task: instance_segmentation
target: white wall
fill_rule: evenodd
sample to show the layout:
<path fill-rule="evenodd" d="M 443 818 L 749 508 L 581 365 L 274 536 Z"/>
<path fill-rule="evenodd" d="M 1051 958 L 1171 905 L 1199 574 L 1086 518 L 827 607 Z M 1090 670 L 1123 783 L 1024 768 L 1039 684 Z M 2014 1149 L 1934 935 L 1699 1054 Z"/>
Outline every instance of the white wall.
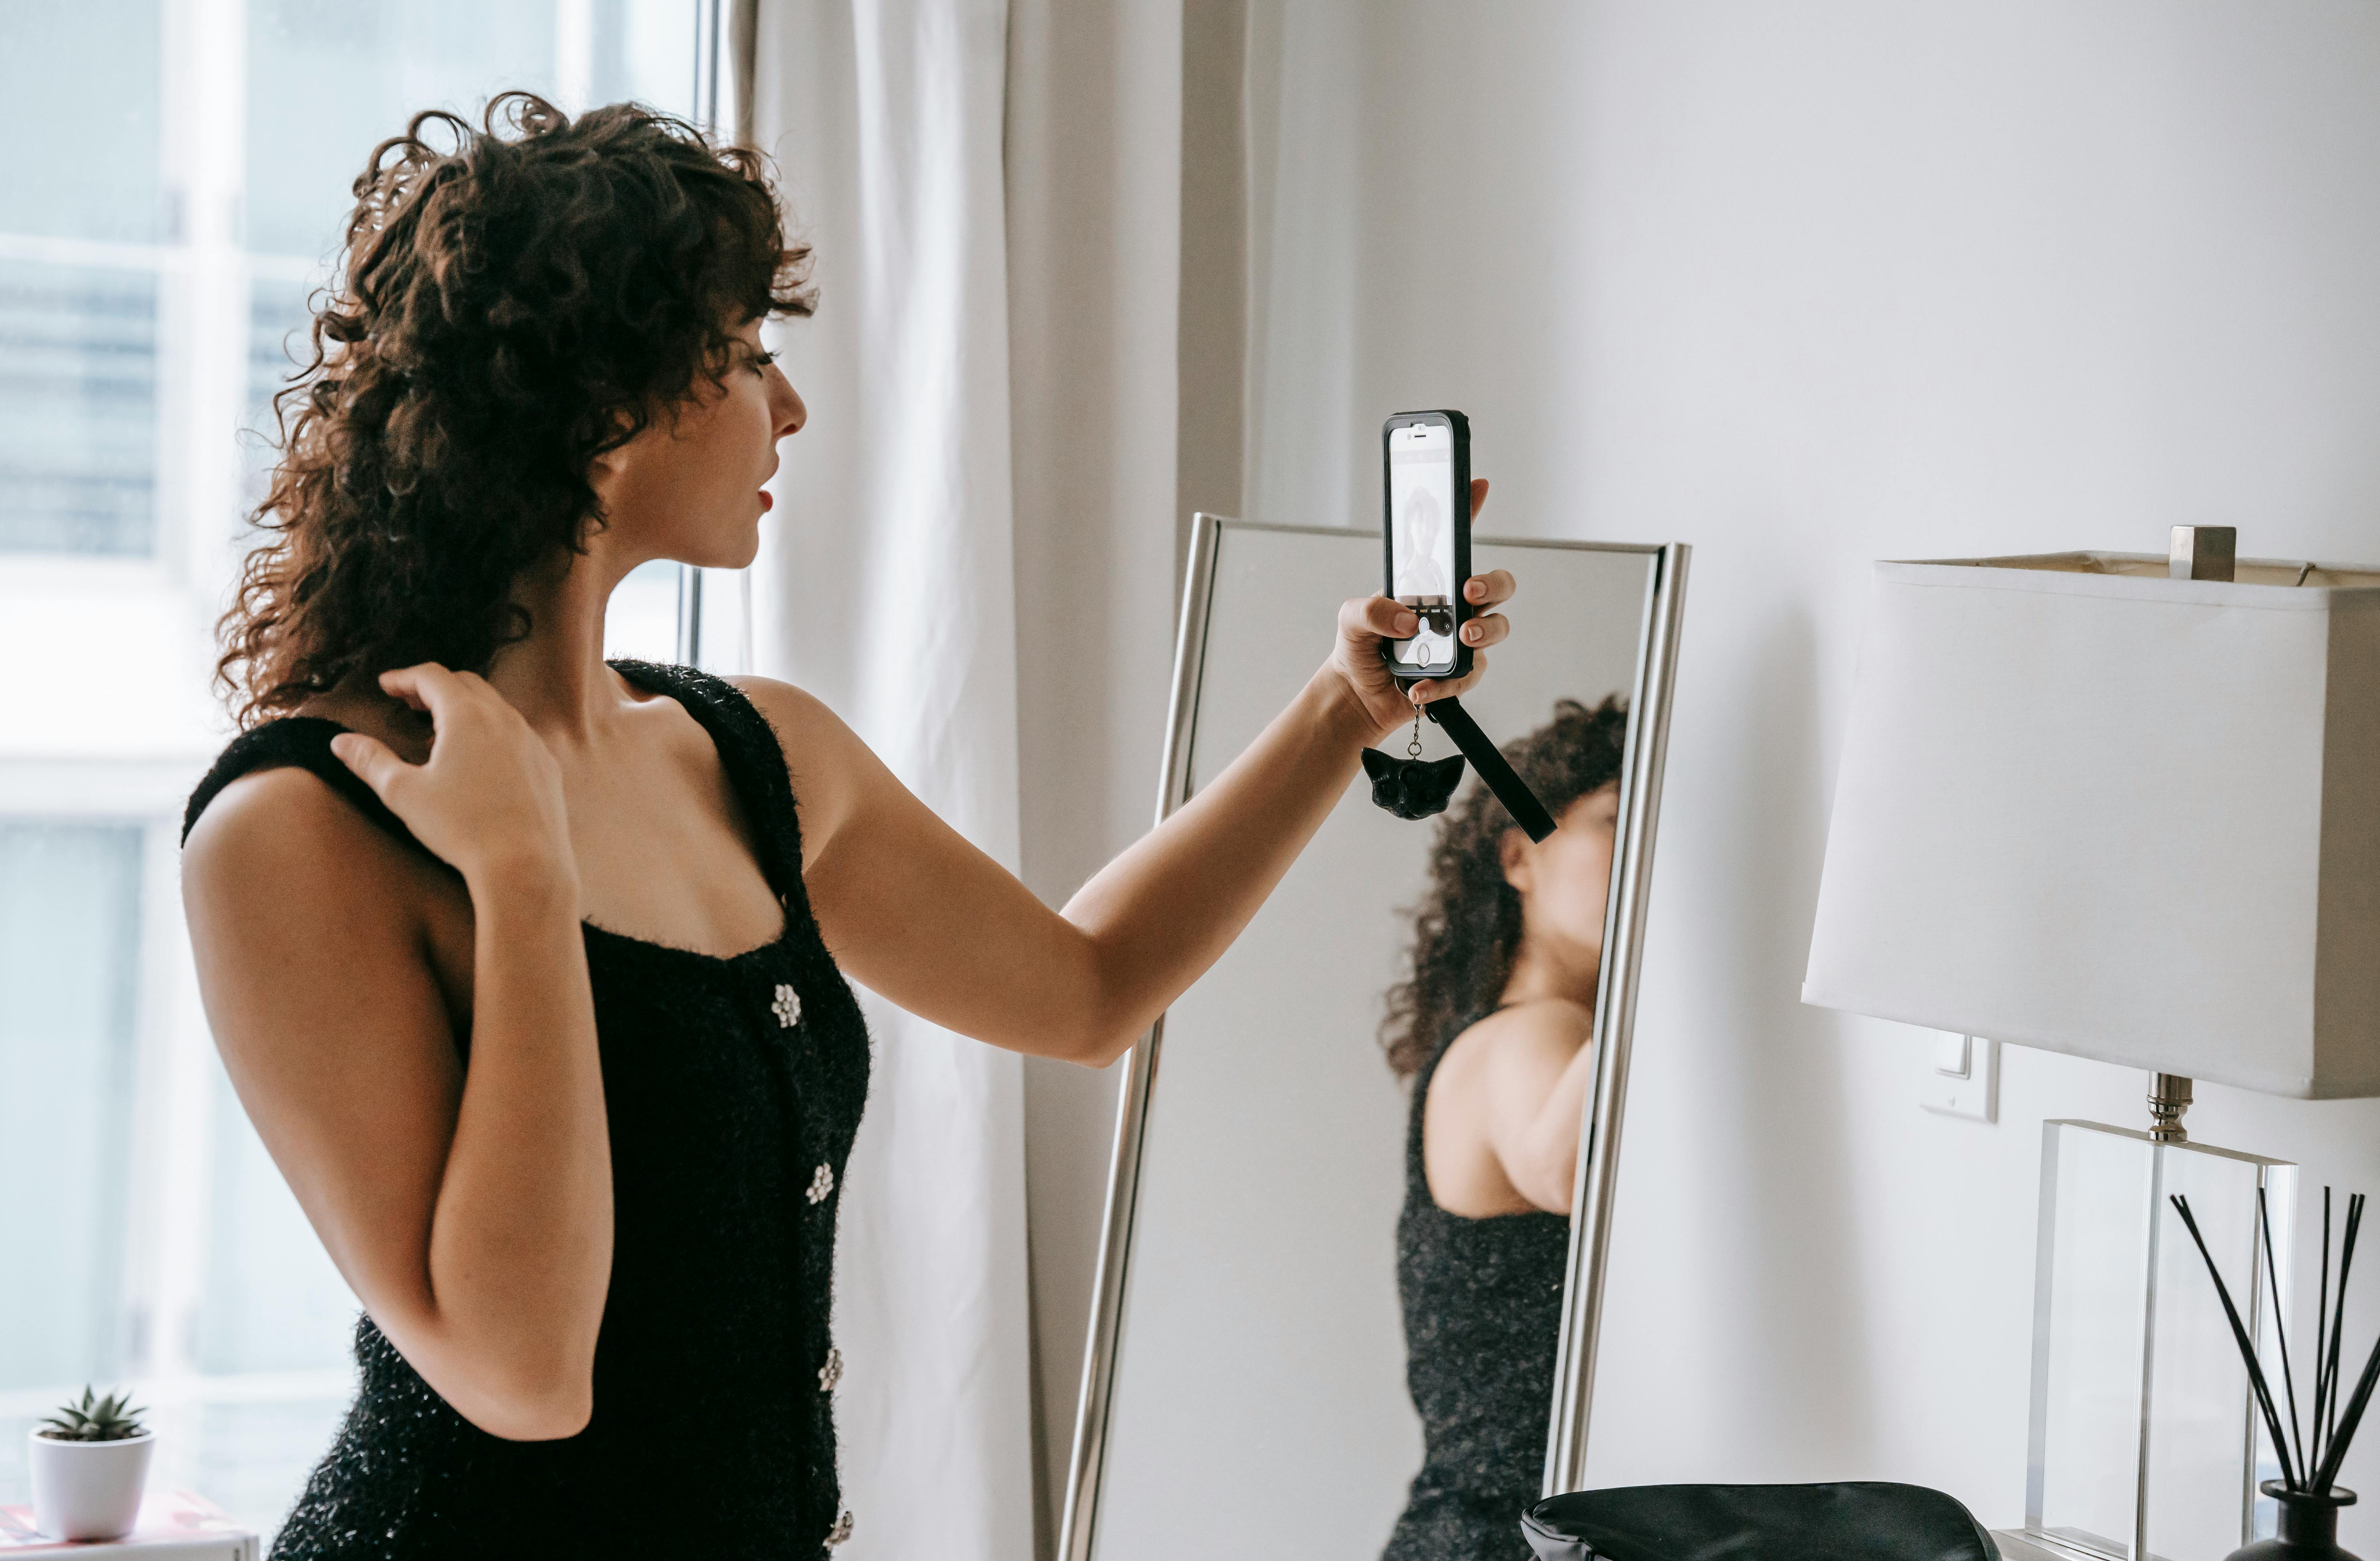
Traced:
<path fill-rule="evenodd" d="M 1278 0 L 1251 7 L 1250 515 L 1342 523 L 1368 517 L 1370 442 L 1383 414 L 1414 405 L 1467 409 L 1496 532 L 1693 542 L 1695 550 L 1657 870 L 1590 1461 L 1594 1482 L 1896 1478 L 1949 1489 L 1994 1524 L 2021 1515 L 2039 1123 L 2050 1115 L 2139 1123 L 2143 1075 L 2010 1047 L 1998 1126 L 1924 1114 L 1911 1032 L 1803 1008 L 1797 999 L 1868 560 L 2088 547 L 2157 550 L 2171 523 L 2237 524 L 2246 554 L 2380 562 L 2380 10 L 2347 4 L 1958 3 L 1396 4 Z M 2297 1104 L 2202 1085 L 2195 1137 L 2301 1161 L 2308 1184 L 2380 1191 L 2380 1102 Z M 2350 1548 L 2380 1543 L 2380 1510 L 2353 1508 L 2342 1527 Z M 2346 1484 L 2380 1482 L 2380 1433 L 2350 1458 Z M 2380 1285 L 2350 1311 L 2350 1341 L 2380 1328 Z"/>

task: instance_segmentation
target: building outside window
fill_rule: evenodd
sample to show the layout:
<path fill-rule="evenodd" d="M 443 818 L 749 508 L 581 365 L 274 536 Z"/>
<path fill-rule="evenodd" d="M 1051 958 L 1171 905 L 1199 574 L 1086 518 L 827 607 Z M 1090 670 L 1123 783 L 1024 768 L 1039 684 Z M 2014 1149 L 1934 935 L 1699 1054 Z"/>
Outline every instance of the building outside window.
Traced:
<path fill-rule="evenodd" d="M 692 115 L 698 0 L 78 0 L 0 7 L 0 89 L 36 135 L 0 166 L 0 663 L 12 671 L 0 718 L 0 1506 L 28 1502 L 24 1439 L 34 1420 L 84 1386 L 131 1386 L 161 1436 L 152 1487 L 194 1489 L 267 1533 L 286 1511 L 353 1390 L 349 1344 L 358 1309 L 247 1121 L 214 1054 L 197 994 L 178 890 L 178 828 L 186 796 L 233 732 L 211 681 L 214 624 L 254 534 L 248 521 L 270 462 L 268 397 L 285 381 L 366 154 L 421 107 L 448 107 L 474 121 L 492 92 L 526 86 L 570 110 L 624 99 Z M 638 569 L 614 595 L 606 653 L 676 659 L 677 564 Z"/>

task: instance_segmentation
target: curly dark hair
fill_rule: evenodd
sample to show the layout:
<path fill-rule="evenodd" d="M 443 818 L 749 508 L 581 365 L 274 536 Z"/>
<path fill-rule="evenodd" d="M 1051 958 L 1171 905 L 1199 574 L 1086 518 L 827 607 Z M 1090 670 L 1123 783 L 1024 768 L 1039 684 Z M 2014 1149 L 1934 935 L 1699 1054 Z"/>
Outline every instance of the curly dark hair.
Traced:
<path fill-rule="evenodd" d="M 356 182 L 337 280 L 315 296 L 310 357 L 274 398 L 279 457 L 254 523 L 274 536 L 248 554 L 233 604 L 218 623 L 217 685 L 245 697 L 234 712 L 242 728 L 354 677 L 426 660 L 483 672 L 497 648 L 530 632 L 528 612 L 507 599 L 517 574 L 565 548 L 583 555 L 588 529 L 604 521 L 588 476 L 593 457 L 625 443 L 725 372 L 734 328 L 757 316 L 810 313 L 807 244 L 789 245 L 766 158 L 750 149 L 715 144 L 691 125 L 627 103 L 570 117 L 534 94 L 513 91 L 492 99 L 479 126 L 433 109 L 374 149 Z"/>
<path fill-rule="evenodd" d="M 1390 1068 L 1402 1079 L 1411 1079 L 1466 1024 L 1497 1001 L 1509 979 L 1523 933 L 1523 901 L 1505 878 L 1501 859 L 1502 839 L 1514 827 L 1491 792 L 1475 780 L 1439 825 L 1430 864 L 1431 885 L 1422 902 L 1409 913 L 1415 927 L 1410 978 L 1390 988 L 1379 1036 Z M 1558 817 L 1576 800 L 1620 781 L 1627 729 L 1627 703 L 1615 694 L 1591 708 L 1572 698 L 1556 700 L 1553 720 L 1500 749 L 1513 768 L 1550 812 Z"/>

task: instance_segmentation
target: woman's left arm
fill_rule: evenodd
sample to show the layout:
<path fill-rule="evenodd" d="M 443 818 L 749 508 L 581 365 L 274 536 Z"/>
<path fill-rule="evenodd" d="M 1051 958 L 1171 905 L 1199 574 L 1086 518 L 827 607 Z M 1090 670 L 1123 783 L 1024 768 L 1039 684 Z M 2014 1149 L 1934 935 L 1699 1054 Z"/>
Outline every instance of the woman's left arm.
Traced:
<path fill-rule="evenodd" d="M 1127 1050 L 1172 1000 L 1211 965 L 1245 926 L 1335 805 L 1358 768 L 1360 749 L 1413 718 L 1413 704 L 1386 673 L 1379 646 L 1419 626 L 1412 614 L 1385 597 L 1344 603 L 1333 654 L 1296 698 L 1221 775 L 1102 870 L 1059 912 L 1050 911 L 1016 878 L 941 821 L 823 704 L 788 685 L 757 678 L 735 680 L 773 721 L 799 767 L 808 894 L 828 946 L 845 973 L 890 1000 L 940 1025 L 1010 1049 L 1102 1065 Z M 1512 576 L 1500 570 L 1467 582 L 1467 599 L 1480 614 L 1464 625 L 1475 668 L 1462 682 L 1419 684 L 1414 696 L 1424 702 L 1465 692 L 1485 670 L 1484 649 L 1505 637 L 1507 622 L 1492 610 L 1512 595 Z M 1485 481 L 1474 483 L 1473 510 L 1484 500 Z"/>

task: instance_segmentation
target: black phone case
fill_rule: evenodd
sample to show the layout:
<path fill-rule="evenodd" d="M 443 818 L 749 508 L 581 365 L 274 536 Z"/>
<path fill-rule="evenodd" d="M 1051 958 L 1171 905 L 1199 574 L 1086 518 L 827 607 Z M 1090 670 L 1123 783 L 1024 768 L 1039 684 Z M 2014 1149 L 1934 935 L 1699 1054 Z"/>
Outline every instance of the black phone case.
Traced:
<path fill-rule="evenodd" d="M 1382 484 L 1383 594 L 1393 597 L 1395 575 L 1392 480 L 1389 458 L 1389 438 L 1397 428 L 1416 424 L 1443 424 L 1451 430 L 1453 475 L 1454 654 L 1451 669 L 1423 672 L 1407 672 L 1390 659 L 1390 646 L 1384 643 L 1381 656 L 1401 686 L 1429 679 L 1460 680 L 1472 670 L 1472 649 L 1461 637 L 1462 625 L 1473 616 L 1467 599 L 1467 584 L 1472 575 L 1470 500 L 1469 432 L 1467 417 L 1460 411 L 1443 409 L 1396 414 L 1386 420 L 1381 434 Z"/>

